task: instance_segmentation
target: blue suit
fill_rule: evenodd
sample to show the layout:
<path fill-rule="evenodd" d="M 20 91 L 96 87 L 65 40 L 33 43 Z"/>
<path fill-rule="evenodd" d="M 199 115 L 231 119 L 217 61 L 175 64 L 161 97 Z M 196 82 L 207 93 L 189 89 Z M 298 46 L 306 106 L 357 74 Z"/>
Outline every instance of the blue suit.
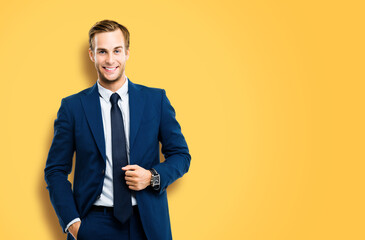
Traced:
<path fill-rule="evenodd" d="M 62 230 L 72 220 L 78 217 L 83 219 L 102 192 L 106 163 L 106 157 L 102 117 L 97 83 L 94 86 L 63 99 L 54 124 L 54 136 L 45 168 L 45 178 L 51 201 L 58 217 Z M 146 169 L 154 168 L 160 174 L 161 184 L 160 190 L 156 191 L 149 187 L 143 190 L 135 192 L 143 228 L 148 239 L 157 240 L 172 239 L 166 190 L 169 185 L 188 171 L 191 157 L 179 124 L 175 118 L 175 112 L 168 99 L 164 90 L 147 87 L 133 83 L 128 80 L 128 86 L 130 113 L 130 164 L 136 164 Z M 76 159 L 73 186 L 73 191 L 67 178 L 72 169 L 72 160 L 74 152 L 76 152 Z M 160 164 L 159 142 L 161 142 L 165 161 Z"/>

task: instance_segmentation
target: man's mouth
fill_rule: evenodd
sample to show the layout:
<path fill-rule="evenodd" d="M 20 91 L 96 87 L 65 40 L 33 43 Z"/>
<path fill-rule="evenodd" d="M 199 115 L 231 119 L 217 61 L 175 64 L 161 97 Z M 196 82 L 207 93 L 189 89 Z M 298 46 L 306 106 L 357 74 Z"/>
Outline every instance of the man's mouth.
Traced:
<path fill-rule="evenodd" d="M 117 66 L 115 67 L 102 67 L 108 72 L 113 72 L 119 67 Z"/>

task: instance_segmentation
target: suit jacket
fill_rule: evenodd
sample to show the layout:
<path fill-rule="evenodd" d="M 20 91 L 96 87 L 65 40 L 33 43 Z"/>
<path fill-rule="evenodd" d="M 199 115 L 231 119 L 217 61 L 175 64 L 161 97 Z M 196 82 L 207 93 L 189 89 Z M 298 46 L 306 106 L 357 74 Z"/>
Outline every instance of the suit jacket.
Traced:
<path fill-rule="evenodd" d="M 45 178 L 51 201 L 58 217 L 61 226 L 64 230 L 69 222 L 78 217 L 83 219 L 102 191 L 106 164 L 104 133 L 98 89 L 96 85 L 63 99 L 54 124 L 54 136 L 45 167 Z M 146 235 L 150 239 L 162 240 L 167 239 L 172 239 L 166 190 L 169 185 L 188 171 L 191 157 L 179 124 L 175 118 L 175 112 L 166 95 L 165 90 L 147 87 L 133 83 L 128 80 L 130 84 L 128 88 L 130 112 L 130 164 L 136 164 L 146 169 L 155 168 L 160 175 L 160 181 L 161 187 L 159 191 L 154 190 L 150 187 L 140 191 L 135 192 L 141 219 Z M 73 188 L 68 180 L 68 176 L 72 169 L 72 160 L 75 151 L 76 159 L 74 175 Z M 160 163 L 159 142 L 161 142 L 165 161 Z"/>

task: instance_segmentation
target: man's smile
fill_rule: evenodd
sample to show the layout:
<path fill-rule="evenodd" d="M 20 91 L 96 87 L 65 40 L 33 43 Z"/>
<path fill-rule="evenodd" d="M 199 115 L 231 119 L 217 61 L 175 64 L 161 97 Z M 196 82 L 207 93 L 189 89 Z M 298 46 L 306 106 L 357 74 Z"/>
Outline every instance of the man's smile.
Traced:
<path fill-rule="evenodd" d="M 107 71 L 105 72 L 110 72 L 111 73 L 115 71 L 119 66 L 115 66 L 117 67 L 102 67 Z"/>

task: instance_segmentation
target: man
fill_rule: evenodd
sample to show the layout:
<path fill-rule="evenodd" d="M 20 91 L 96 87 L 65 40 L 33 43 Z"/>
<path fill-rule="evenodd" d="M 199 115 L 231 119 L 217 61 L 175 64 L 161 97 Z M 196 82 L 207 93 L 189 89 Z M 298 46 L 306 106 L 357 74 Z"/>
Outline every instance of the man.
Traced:
<path fill-rule="evenodd" d="M 154 239 L 159 240 L 172 239 L 166 191 L 166 187 L 188 171 L 191 157 L 179 124 L 175 118 L 175 112 L 163 90 L 144 86 L 132 83 L 125 75 L 125 66 L 129 56 L 129 32 L 125 27 L 114 21 L 104 20 L 95 24 L 89 31 L 89 55 L 97 71 L 98 79 L 95 85 L 76 94 L 63 99 L 54 126 L 55 130 L 45 169 L 45 177 L 51 200 L 63 230 L 68 233 L 68 240 L 137 239 Z M 73 189 L 67 178 L 71 171 L 74 151 L 76 155 Z M 165 161 L 161 163 L 159 157 L 159 143 L 161 143 Z"/>

